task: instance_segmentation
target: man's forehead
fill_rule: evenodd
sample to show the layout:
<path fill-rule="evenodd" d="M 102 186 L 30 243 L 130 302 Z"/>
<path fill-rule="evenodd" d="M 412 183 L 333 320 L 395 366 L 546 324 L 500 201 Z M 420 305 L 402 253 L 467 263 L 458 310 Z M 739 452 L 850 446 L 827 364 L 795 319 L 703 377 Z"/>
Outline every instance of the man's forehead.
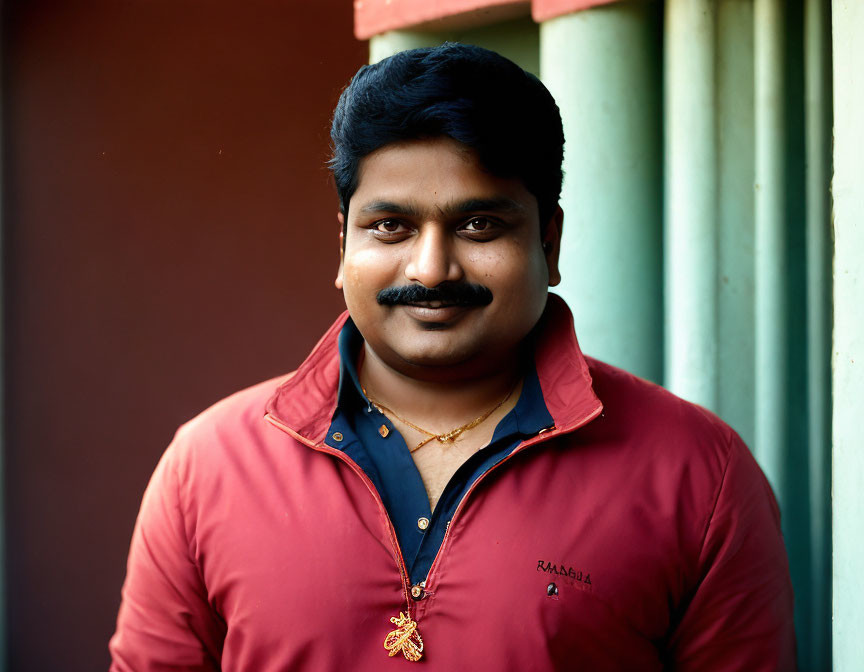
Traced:
<path fill-rule="evenodd" d="M 389 168 L 399 171 L 415 166 L 422 169 L 428 164 L 429 156 L 433 155 L 462 169 L 486 172 L 474 149 L 447 136 L 435 136 L 402 140 L 385 144 L 359 159 L 357 167 L 357 188 L 363 183 L 364 176 L 371 171 L 385 170 Z"/>
<path fill-rule="evenodd" d="M 450 215 L 483 210 L 499 212 L 518 213 L 529 211 L 536 205 L 536 200 L 519 178 L 499 177 L 486 170 L 473 150 L 449 137 L 442 137 L 412 140 L 388 144 L 363 158 L 360 163 L 356 189 L 352 195 L 350 211 L 358 214 L 379 213 L 414 215 L 434 209 Z"/>

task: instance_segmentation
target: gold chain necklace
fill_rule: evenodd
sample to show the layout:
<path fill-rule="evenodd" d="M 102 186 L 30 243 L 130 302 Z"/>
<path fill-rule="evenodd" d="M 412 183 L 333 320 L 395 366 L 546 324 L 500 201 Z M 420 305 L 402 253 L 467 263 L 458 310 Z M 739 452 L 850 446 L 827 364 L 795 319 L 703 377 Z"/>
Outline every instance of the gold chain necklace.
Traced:
<path fill-rule="evenodd" d="M 441 434 L 437 434 L 421 427 L 401 416 L 391 409 L 381 404 L 369 396 L 365 388 L 361 387 L 362 391 L 369 401 L 373 405 L 382 413 L 388 413 L 410 427 L 428 437 L 408 452 L 412 453 L 434 440 L 446 444 L 454 443 L 459 436 L 484 422 L 510 398 L 518 383 L 519 378 L 510 389 L 505 397 L 492 408 L 468 423 Z"/>

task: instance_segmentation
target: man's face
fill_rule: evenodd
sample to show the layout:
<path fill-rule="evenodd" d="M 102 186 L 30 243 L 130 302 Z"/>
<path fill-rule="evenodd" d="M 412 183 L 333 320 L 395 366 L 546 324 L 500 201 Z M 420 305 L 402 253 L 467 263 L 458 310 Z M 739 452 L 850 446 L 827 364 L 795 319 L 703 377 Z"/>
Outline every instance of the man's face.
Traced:
<path fill-rule="evenodd" d="M 471 150 L 447 137 L 386 145 L 363 159 L 360 166 L 358 186 L 349 203 L 342 264 L 335 285 L 342 290 L 349 311 L 372 353 L 394 369 L 412 377 L 434 379 L 478 375 L 500 369 L 537 322 L 545 306 L 548 286 L 559 282 L 557 262 L 561 215 L 558 209 L 541 240 L 537 201 L 520 180 L 496 177 L 484 171 Z M 443 301 L 428 301 L 423 288 L 436 288 L 443 293 Z M 378 294 L 385 289 L 395 303 L 381 305 Z M 403 289 L 414 285 L 421 296 L 406 296 Z M 474 292 L 463 295 L 464 286 L 473 285 Z M 460 299 L 468 305 L 452 305 Z"/>

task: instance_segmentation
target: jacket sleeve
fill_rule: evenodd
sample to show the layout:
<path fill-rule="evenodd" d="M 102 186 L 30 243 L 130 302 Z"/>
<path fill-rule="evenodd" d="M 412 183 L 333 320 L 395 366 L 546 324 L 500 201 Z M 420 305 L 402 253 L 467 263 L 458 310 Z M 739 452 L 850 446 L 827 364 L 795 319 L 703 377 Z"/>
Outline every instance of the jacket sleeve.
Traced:
<path fill-rule="evenodd" d="M 184 519 L 184 511 L 180 496 L 181 484 L 177 474 L 173 444 L 166 452 L 156 469 L 146 490 L 133 534 L 116 630 L 108 647 L 112 657 L 111 672 L 148 672 L 158 670 L 214 671 L 220 668 L 220 653 L 225 630 L 208 603 L 206 589 L 196 564 Z"/>
<path fill-rule="evenodd" d="M 698 561 L 699 583 L 669 643 L 669 668 L 681 671 L 707 671 L 790 672 L 796 669 L 792 590 L 777 504 L 767 481 L 746 446 L 737 436 L 733 435 L 727 464 L 705 535 Z"/>

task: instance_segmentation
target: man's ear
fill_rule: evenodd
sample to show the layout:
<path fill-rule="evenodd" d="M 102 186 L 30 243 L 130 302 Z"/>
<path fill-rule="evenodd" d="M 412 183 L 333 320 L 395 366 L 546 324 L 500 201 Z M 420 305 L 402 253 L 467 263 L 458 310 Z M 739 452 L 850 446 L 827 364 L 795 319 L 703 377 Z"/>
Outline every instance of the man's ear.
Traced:
<path fill-rule="evenodd" d="M 553 214 L 547 224 L 544 232 L 542 246 L 549 274 L 549 287 L 557 286 L 561 281 L 561 277 L 559 269 L 559 263 L 560 247 L 564 213 L 560 206 L 557 206 Z"/>
<path fill-rule="evenodd" d="M 343 213 L 339 212 L 337 215 L 337 219 L 339 223 L 339 248 L 340 260 L 337 275 L 334 284 L 337 289 L 342 290 L 343 284 L 344 249 L 344 234 L 345 228 L 344 224 L 345 220 Z"/>

